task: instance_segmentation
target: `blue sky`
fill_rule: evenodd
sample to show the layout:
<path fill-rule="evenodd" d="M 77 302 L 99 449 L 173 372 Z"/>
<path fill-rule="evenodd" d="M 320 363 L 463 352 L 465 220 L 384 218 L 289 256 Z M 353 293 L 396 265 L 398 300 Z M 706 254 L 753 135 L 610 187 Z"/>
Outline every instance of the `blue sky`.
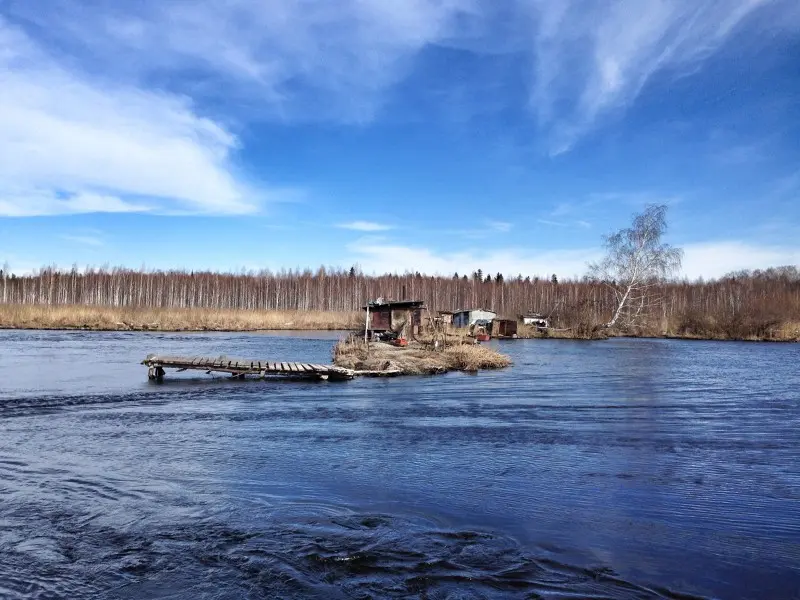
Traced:
<path fill-rule="evenodd" d="M 735 269 L 800 263 L 800 2 L 777 0 L 622 0 L 615 2 L 572 0 L 245 0 L 180 2 L 107 0 L 0 0 L 0 259 L 20 273 L 48 264 L 233 270 L 358 265 L 366 272 L 417 270 L 428 273 L 502 272 L 507 274 L 576 276 L 601 252 L 602 235 L 627 224 L 632 214 L 652 202 L 670 204 L 669 241 L 685 249 L 684 276 L 715 277 Z"/>

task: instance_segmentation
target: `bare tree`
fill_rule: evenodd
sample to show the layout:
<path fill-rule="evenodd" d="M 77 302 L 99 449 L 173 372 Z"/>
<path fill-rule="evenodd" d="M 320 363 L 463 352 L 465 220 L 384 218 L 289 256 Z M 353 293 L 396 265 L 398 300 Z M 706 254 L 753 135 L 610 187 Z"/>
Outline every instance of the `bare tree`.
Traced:
<path fill-rule="evenodd" d="M 622 287 L 623 277 L 609 273 L 582 280 L 561 277 L 557 286 L 547 277 L 507 278 L 500 283 L 494 276 L 491 283 L 464 274 L 459 278 L 416 277 L 416 273 L 370 275 L 332 267 L 274 272 L 265 270 L 254 273 L 229 273 L 177 270 L 161 271 L 118 268 L 59 269 L 47 266 L 38 272 L 15 275 L 5 268 L 0 281 L 0 305 L 88 305 L 127 308 L 205 308 L 212 309 L 358 311 L 366 299 L 381 297 L 398 299 L 407 298 L 424 300 L 432 311 L 485 307 L 511 318 L 531 311 L 546 313 L 555 327 L 592 332 L 596 323 L 606 322 L 619 311 L 616 322 L 625 323 L 640 313 L 636 325 L 644 330 L 726 338 L 800 336 L 800 265 L 753 271 L 740 271 L 716 280 L 696 281 L 660 281 L 645 278 L 647 298 L 633 286 L 630 291 Z M 629 306 L 619 309 L 621 298 L 628 291 Z M 658 300 L 661 310 L 645 310 Z"/>
<path fill-rule="evenodd" d="M 667 205 L 648 205 L 642 213 L 634 216 L 632 226 L 605 237 L 606 256 L 602 261 L 589 265 L 591 277 L 601 281 L 613 291 L 617 305 L 610 320 L 605 327 L 614 327 L 619 321 L 626 326 L 632 326 L 654 305 L 661 300 L 652 293 L 654 287 L 680 269 L 683 251 L 662 242 L 662 237 L 667 228 L 666 215 Z"/>

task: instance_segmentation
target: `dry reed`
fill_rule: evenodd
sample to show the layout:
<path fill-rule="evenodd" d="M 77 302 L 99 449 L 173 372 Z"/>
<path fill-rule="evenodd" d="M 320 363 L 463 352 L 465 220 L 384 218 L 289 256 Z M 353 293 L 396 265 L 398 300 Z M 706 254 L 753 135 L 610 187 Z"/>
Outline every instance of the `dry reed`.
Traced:
<path fill-rule="evenodd" d="M 59 305 L 55 306 L 39 305 L 0 305 L 0 328 L 39 329 L 61 329 L 161 331 L 245 331 L 268 330 L 350 330 L 361 320 L 356 313 L 324 311 L 276 311 L 161 308 L 120 308 L 96 306 Z"/>
<path fill-rule="evenodd" d="M 418 343 L 413 343 L 406 347 L 397 347 L 387 343 L 373 342 L 366 344 L 361 339 L 352 337 L 338 343 L 334 349 L 334 363 L 338 366 L 359 371 L 398 371 L 404 374 L 425 374 L 442 373 L 453 370 L 468 371 L 476 371 L 482 369 L 497 369 L 509 366 L 511 362 L 508 357 L 485 345 L 467 344 L 455 344 L 442 349 L 437 349 Z"/>

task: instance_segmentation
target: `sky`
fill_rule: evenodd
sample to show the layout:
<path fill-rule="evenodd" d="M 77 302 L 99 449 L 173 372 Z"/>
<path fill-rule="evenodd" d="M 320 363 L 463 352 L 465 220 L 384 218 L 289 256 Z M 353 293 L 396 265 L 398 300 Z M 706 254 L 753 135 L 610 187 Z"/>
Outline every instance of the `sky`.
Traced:
<path fill-rule="evenodd" d="M 682 278 L 716 278 L 730 271 L 800 263 L 800 2 L 793 0 L 315 0 L 0 0 L 0 261 L 21 274 L 46 265 L 205 269 L 228 271 L 358 266 L 366 273 L 417 271 L 445 275 L 473 272 L 578 277 L 602 254 L 603 236 L 629 224 L 632 215 L 652 203 L 669 205 L 667 241 L 684 249 Z"/>

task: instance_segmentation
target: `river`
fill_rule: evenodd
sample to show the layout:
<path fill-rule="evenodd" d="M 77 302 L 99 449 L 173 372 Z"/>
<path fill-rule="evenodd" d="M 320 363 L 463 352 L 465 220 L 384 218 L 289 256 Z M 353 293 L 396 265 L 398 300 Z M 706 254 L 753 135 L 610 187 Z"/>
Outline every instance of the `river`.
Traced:
<path fill-rule="evenodd" d="M 560 598 L 800 598 L 800 345 L 614 339 L 596 342 L 522 340 L 494 343 L 515 360 L 505 371 L 345 382 L 240 381 L 206 375 L 168 372 L 164 384 L 149 382 L 140 361 L 150 352 L 327 362 L 335 335 L 324 333 L 270 334 L 194 334 L 1 331 L 0 342 L 0 598 Z"/>

